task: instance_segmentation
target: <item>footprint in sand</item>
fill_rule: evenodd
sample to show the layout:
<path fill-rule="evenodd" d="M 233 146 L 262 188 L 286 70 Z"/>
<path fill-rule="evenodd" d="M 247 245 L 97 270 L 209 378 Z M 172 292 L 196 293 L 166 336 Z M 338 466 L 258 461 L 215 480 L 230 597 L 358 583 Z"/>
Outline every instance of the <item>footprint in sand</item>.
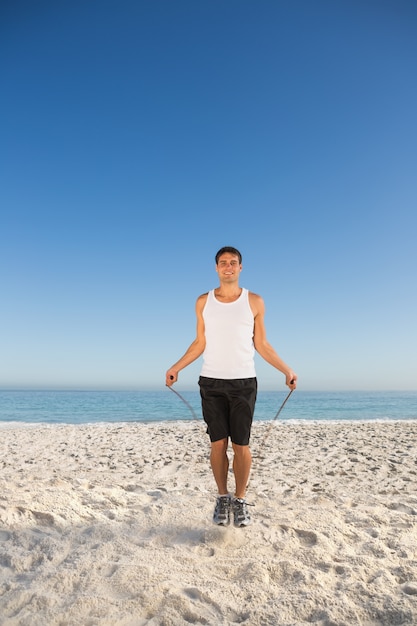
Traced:
<path fill-rule="evenodd" d="M 201 556 L 202 557 L 212 557 L 215 555 L 215 551 L 212 547 L 204 545 L 198 545 L 193 549 L 195 553 Z"/>
<path fill-rule="evenodd" d="M 413 583 L 407 583 L 402 586 L 402 589 L 405 594 L 410 595 L 417 595 L 417 583 L 415 582 L 411 582 Z"/>
<path fill-rule="evenodd" d="M 295 532 L 298 538 L 303 545 L 307 547 L 311 547 L 317 544 L 318 539 L 316 534 L 314 532 L 301 530 L 297 529 L 294 529 Z"/>
<path fill-rule="evenodd" d="M 388 507 L 389 509 L 400 512 L 415 516 L 417 513 L 416 509 L 413 508 L 399 502 L 392 502 Z"/>
<path fill-rule="evenodd" d="M 317 534 L 311 531 L 301 530 L 303 529 L 292 528 L 286 525 L 280 525 L 280 527 L 284 533 L 290 533 L 292 536 L 293 532 L 302 545 L 306 547 L 312 547 L 316 545 L 318 541 Z"/>
<path fill-rule="evenodd" d="M 9 532 L 5 531 L 0 531 L 0 542 L 4 542 L 10 539 L 11 538 L 11 534 Z"/>

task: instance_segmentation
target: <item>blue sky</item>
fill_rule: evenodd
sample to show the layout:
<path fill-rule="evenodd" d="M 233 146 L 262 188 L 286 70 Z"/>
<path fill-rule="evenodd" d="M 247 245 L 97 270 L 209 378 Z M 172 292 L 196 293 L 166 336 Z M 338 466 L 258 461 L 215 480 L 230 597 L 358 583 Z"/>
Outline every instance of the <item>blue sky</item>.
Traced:
<path fill-rule="evenodd" d="M 3 2 L 0 11 L 1 115 L 0 228 L 1 332 L 0 387 L 163 389 L 165 370 L 182 355 L 195 336 L 194 303 L 198 295 L 218 285 L 213 256 L 222 245 L 236 245 L 243 253 L 241 284 L 265 297 L 268 340 L 299 375 L 299 390 L 417 389 L 416 271 L 417 195 L 417 6 L 413 0 L 297 0 L 290 2 L 266 0 L 147 0 L 94 0 L 44 2 Z M 257 358 L 259 388 L 283 390 L 283 376 Z M 196 388 L 200 361 L 181 372 L 177 388 Z"/>

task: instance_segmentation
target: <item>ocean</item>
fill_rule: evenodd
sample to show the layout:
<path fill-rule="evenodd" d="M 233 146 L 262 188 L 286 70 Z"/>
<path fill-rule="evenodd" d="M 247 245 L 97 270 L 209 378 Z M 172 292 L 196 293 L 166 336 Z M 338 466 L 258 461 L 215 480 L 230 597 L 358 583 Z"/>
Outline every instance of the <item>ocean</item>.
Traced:
<path fill-rule="evenodd" d="M 6 390 L 0 391 L 0 423 L 52 423 L 82 424 L 104 422 L 157 422 L 195 419 L 191 409 L 167 388 L 156 391 L 84 391 Z M 417 420 L 417 391 L 405 392 L 316 392 L 296 390 L 291 395 L 279 416 L 279 420 L 288 421 L 312 420 L 316 421 L 375 420 Z M 259 391 L 254 420 L 273 420 L 288 391 L 279 392 Z M 178 390 L 191 407 L 197 419 L 202 419 L 199 392 Z"/>

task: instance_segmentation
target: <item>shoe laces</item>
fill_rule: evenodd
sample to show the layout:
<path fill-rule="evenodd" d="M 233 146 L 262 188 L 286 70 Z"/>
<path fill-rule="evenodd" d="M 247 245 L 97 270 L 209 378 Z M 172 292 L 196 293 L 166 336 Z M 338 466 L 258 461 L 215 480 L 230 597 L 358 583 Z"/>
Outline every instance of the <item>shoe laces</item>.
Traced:
<path fill-rule="evenodd" d="M 233 502 L 233 506 L 238 515 L 246 515 L 248 514 L 247 509 L 248 506 L 255 506 L 255 505 L 248 502 L 244 499 L 242 498 L 234 498 Z"/>

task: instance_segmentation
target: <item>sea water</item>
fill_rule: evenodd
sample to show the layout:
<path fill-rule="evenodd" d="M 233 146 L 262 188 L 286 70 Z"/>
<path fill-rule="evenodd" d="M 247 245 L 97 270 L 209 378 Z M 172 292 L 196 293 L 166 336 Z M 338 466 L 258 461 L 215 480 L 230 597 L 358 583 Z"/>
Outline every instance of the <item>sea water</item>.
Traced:
<path fill-rule="evenodd" d="M 186 404 L 168 388 L 155 391 L 84 391 L 6 390 L 0 391 L 0 422 L 39 423 L 62 423 L 75 424 L 105 422 L 158 422 L 180 420 L 202 419 L 199 392 L 178 390 L 190 406 Z M 279 416 L 279 420 L 287 421 L 302 420 L 331 421 L 354 420 L 417 420 L 417 391 L 403 392 L 313 392 L 297 390 L 292 393 Z M 255 420 L 273 420 L 286 397 L 288 389 L 281 392 L 259 391 L 255 413 Z"/>

